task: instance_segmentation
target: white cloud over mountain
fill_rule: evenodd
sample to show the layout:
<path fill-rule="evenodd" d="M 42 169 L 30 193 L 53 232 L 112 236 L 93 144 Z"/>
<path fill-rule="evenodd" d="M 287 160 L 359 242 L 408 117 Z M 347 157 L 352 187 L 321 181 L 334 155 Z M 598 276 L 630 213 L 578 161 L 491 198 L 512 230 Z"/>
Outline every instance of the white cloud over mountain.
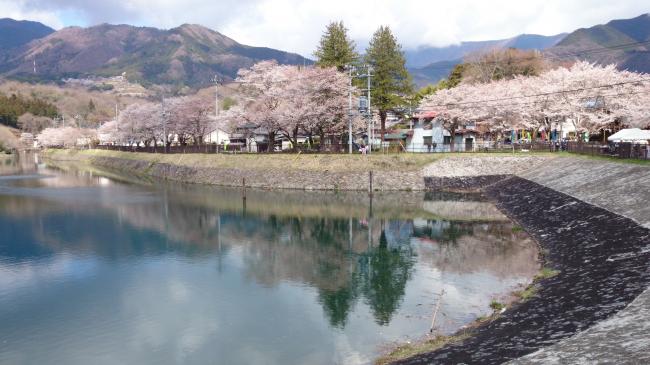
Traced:
<path fill-rule="evenodd" d="M 91 25 L 106 22 L 170 28 L 185 23 L 196 23 L 210 27 L 246 44 L 272 47 L 311 56 L 317 42 L 326 24 L 333 20 L 343 20 L 360 47 L 364 47 L 378 25 L 387 24 L 392 28 L 405 48 L 414 48 L 420 46 L 444 46 L 462 41 L 506 38 L 522 33 L 555 34 L 606 22 L 612 19 L 633 17 L 650 11 L 650 2 L 635 0 L 621 0 L 614 2 L 610 0 L 533 0 L 529 1 L 503 0 L 484 1 L 478 0 L 429 1 L 415 0 L 360 0 L 356 1 L 332 0 L 325 1 L 275 0 L 94 0 L 0 0 L 0 17 L 36 20 L 56 28 L 68 25 Z"/>

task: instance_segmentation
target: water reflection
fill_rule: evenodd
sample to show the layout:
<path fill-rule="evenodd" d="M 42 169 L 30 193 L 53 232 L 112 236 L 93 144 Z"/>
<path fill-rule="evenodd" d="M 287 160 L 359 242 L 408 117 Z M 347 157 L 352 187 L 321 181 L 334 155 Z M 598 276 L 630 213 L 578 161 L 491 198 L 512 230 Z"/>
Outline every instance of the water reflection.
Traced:
<path fill-rule="evenodd" d="M 392 194 L 376 196 L 371 207 L 365 194 L 346 194 L 248 191 L 245 208 L 238 190 L 172 185 L 153 187 L 120 183 L 95 173 L 40 169 L 37 177 L 24 169 L 0 179 L 0 321 L 6 330 L 0 331 L 0 362 L 55 360 L 62 363 L 80 363 L 101 352 L 114 362 L 190 362 L 298 364 L 368 363 L 381 344 L 426 332 L 436 295 L 443 287 L 449 294 L 443 303 L 441 329 L 450 333 L 486 311 L 489 301 L 528 280 L 536 270 L 534 245 L 482 197 L 473 195 Z M 51 350 L 58 344 L 68 351 Z"/>

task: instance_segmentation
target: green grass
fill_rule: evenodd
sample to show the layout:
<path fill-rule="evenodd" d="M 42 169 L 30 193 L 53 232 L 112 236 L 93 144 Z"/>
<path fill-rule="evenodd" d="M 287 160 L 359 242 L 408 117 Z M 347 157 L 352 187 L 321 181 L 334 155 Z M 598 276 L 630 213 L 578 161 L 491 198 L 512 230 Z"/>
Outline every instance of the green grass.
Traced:
<path fill-rule="evenodd" d="M 506 305 L 502 303 L 495 300 L 492 300 L 489 306 L 492 309 L 495 311 L 499 311 L 507 307 L 506 306 Z"/>
<path fill-rule="evenodd" d="M 521 291 L 515 292 L 515 294 L 521 301 L 525 301 L 533 297 L 537 294 L 537 288 L 535 285 L 531 285 L 525 289 Z"/>
<path fill-rule="evenodd" d="M 386 365 L 396 361 L 408 358 L 418 354 L 431 352 L 448 344 L 461 341 L 469 337 L 469 333 L 465 332 L 454 335 L 448 336 L 439 336 L 421 341 L 400 345 L 387 354 L 386 354 L 375 360 L 375 365 Z"/>
<path fill-rule="evenodd" d="M 545 267 L 540 270 L 540 271 L 534 278 L 535 281 L 537 281 L 549 278 L 556 276 L 561 272 L 559 271 L 551 268 Z"/>
<path fill-rule="evenodd" d="M 136 153 L 101 150 L 85 150 L 81 151 L 65 150 L 50 150 L 47 154 L 58 159 L 77 158 L 111 157 L 146 161 L 196 167 L 209 167 L 229 169 L 262 170 L 273 170 L 282 175 L 283 171 L 293 170 L 339 172 L 380 171 L 418 171 L 426 165 L 443 157 L 436 154 L 387 154 L 375 153 L 369 156 L 365 156 L 358 154 L 349 155 L 345 154 L 167 154 Z"/>
<path fill-rule="evenodd" d="M 523 230 L 524 229 L 520 226 L 516 226 L 516 225 L 511 228 L 513 229 L 511 229 L 513 233 L 522 232 Z"/>

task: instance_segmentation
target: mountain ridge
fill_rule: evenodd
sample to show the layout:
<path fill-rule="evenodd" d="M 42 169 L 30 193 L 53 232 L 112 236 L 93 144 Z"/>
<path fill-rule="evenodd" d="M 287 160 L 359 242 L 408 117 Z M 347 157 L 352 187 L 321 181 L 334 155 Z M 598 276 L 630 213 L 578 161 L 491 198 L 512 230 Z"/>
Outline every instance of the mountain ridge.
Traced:
<path fill-rule="evenodd" d="M 423 86 L 427 84 L 435 83 L 448 76 L 452 69 L 458 64 L 462 63 L 464 57 L 474 52 L 480 52 L 493 49 L 499 49 L 516 48 L 524 50 L 544 50 L 555 45 L 565 37 L 568 33 L 560 33 L 560 34 L 549 36 L 534 34 L 522 34 L 509 38 L 497 40 L 462 42 L 458 45 L 454 45 L 446 47 L 430 47 L 420 50 L 418 55 L 412 51 L 407 51 L 407 61 L 411 56 L 411 61 L 407 64 L 417 86 Z M 422 59 L 425 54 L 432 62 L 422 65 Z"/>
<path fill-rule="evenodd" d="M 9 77 L 33 79 L 56 80 L 66 77 L 83 77 L 88 75 L 107 76 L 121 75 L 124 71 L 130 80 L 146 84 L 185 84 L 194 88 L 209 85 L 214 74 L 226 81 L 233 79 L 240 68 L 249 67 L 258 61 L 274 59 L 282 64 L 309 64 L 313 62 L 297 54 L 264 47 L 255 47 L 242 44 L 214 30 L 195 24 L 186 24 L 166 30 L 150 27 L 138 27 L 125 24 L 102 24 L 89 27 L 67 27 L 38 39 L 0 54 L 0 72 Z M 32 72 L 34 58 L 37 65 L 37 73 Z"/>
<path fill-rule="evenodd" d="M 632 71 L 650 73 L 650 12 L 633 18 L 612 20 L 605 24 L 601 24 L 586 28 L 580 28 L 571 33 L 555 46 L 548 49 L 547 52 L 554 57 L 571 59 L 581 59 L 600 64 L 616 64 L 619 69 L 626 69 Z"/>
<path fill-rule="evenodd" d="M 35 39 L 41 38 L 55 32 L 55 30 L 39 22 L 24 20 L 16 20 L 9 18 L 2 18 L 0 21 L 0 49 L 8 49 L 23 45 Z"/>

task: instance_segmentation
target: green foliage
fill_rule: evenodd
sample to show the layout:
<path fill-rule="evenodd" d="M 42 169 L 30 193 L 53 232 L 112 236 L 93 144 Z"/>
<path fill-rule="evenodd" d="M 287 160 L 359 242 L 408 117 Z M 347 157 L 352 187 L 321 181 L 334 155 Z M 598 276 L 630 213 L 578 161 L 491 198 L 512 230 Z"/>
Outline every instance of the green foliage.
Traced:
<path fill-rule="evenodd" d="M 58 113 L 56 106 L 42 99 L 36 97 L 28 98 L 19 95 L 13 94 L 10 96 L 0 94 L 0 124 L 4 124 L 10 126 L 15 127 L 20 116 L 26 113 L 30 113 L 37 116 L 42 116 L 52 118 L 56 117 Z"/>
<path fill-rule="evenodd" d="M 550 278 L 556 276 L 560 273 L 560 271 L 552 269 L 552 268 L 545 267 L 535 276 L 535 280 L 540 280 Z"/>
<path fill-rule="evenodd" d="M 222 109 L 227 111 L 228 110 L 232 107 L 236 105 L 237 105 L 237 101 L 234 99 L 230 97 L 224 97 L 222 103 L 221 107 Z"/>
<path fill-rule="evenodd" d="M 386 365 L 409 358 L 416 355 L 431 352 L 443 347 L 449 344 L 461 342 L 469 337 L 470 333 L 466 331 L 460 331 L 459 333 L 449 336 L 436 336 L 432 338 L 427 338 L 426 340 L 403 344 L 395 348 L 375 361 L 375 365 Z"/>
<path fill-rule="evenodd" d="M 356 63 L 359 57 L 355 49 L 355 43 L 348 37 L 347 30 L 342 21 L 337 22 L 332 22 L 327 26 L 325 31 L 321 38 L 320 43 L 313 55 L 317 58 L 316 65 L 323 67 L 337 67 L 338 71 L 343 71 L 346 65 Z"/>
<path fill-rule="evenodd" d="M 381 26 L 374 34 L 366 51 L 365 62 L 373 67 L 374 73 L 372 80 L 372 101 L 374 106 L 379 109 L 382 131 L 382 137 L 384 133 L 386 115 L 387 111 L 409 104 L 404 95 L 412 95 L 412 86 L 411 77 L 408 72 L 405 65 L 405 58 L 400 46 L 388 26 Z"/>
<path fill-rule="evenodd" d="M 453 88 L 457 86 L 461 83 L 463 78 L 463 74 L 466 68 L 466 64 L 457 64 L 452 70 L 447 80 L 442 80 L 446 83 L 444 88 L 450 89 L 448 88 Z"/>
<path fill-rule="evenodd" d="M 492 300 L 489 306 L 492 309 L 495 311 L 500 311 L 506 307 L 505 304 L 499 302 L 495 300 Z"/>
<path fill-rule="evenodd" d="M 521 291 L 515 293 L 516 296 L 523 301 L 525 301 L 535 296 L 537 292 L 537 288 L 533 285 L 532 285 Z"/>
<path fill-rule="evenodd" d="M 457 64 L 450 73 L 447 79 L 440 80 L 437 84 L 433 85 L 430 84 L 424 87 L 419 90 L 414 94 L 413 99 L 416 103 L 418 103 L 427 96 L 434 94 L 439 90 L 452 88 L 458 86 L 461 82 L 463 78 L 463 71 L 465 68 L 465 64 Z"/>
<path fill-rule="evenodd" d="M 114 89 L 114 85 L 110 84 L 103 83 L 99 85 L 94 85 L 89 88 L 90 91 L 110 91 Z"/>

